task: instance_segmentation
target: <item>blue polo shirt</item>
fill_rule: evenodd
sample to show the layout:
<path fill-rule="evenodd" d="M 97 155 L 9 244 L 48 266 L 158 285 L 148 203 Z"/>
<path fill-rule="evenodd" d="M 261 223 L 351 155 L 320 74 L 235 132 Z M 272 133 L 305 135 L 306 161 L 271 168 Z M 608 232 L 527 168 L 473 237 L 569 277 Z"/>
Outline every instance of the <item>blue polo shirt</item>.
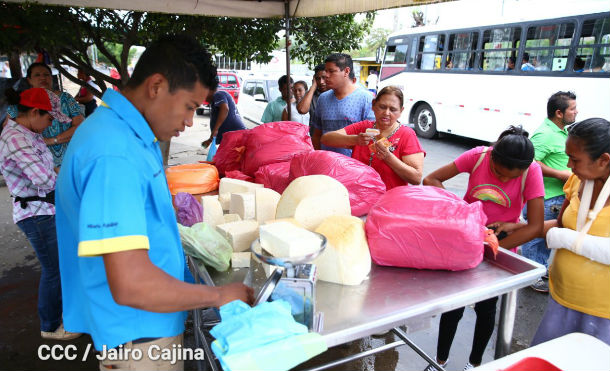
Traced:
<path fill-rule="evenodd" d="M 103 104 L 79 126 L 70 142 L 56 185 L 56 219 L 63 301 L 63 321 L 67 331 L 87 333 L 91 335 L 96 349 L 101 350 L 104 345 L 111 348 L 135 339 L 175 336 L 183 332 L 186 312 L 155 313 L 116 304 L 109 289 L 102 254 L 137 249 L 147 249 L 151 262 L 176 279 L 184 280 L 185 261 L 170 195 L 163 168 L 161 152 L 153 132 L 139 111 L 121 94 L 110 89 L 103 95 Z"/>

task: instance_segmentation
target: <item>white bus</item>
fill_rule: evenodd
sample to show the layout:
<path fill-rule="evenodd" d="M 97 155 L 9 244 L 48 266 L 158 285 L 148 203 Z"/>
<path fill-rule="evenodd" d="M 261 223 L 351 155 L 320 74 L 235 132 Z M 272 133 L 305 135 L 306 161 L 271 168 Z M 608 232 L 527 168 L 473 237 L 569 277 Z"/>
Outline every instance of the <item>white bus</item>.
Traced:
<path fill-rule="evenodd" d="M 397 85 L 404 91 L 406 106 L 400 121 L 411 123 L 419 136 L 430 139 L 442 132 L 492 142 L 509 124 L 521 125 L 532 134 L 546 116 L 547 99 L 556 91 L 573 91 L 577 97 L 578 120 L 593 117 L 602 117 L 610 120 L 610 11 L 607 2 L 601 2 L 604 8 L 597 12 L 544 19 L 539 18 L 499 23 L 490 21 L 467 27 L 452 28 L 433 26 L 413 28 L 389 36 L 380 73 L 379 88 L 389 85 Z"/>

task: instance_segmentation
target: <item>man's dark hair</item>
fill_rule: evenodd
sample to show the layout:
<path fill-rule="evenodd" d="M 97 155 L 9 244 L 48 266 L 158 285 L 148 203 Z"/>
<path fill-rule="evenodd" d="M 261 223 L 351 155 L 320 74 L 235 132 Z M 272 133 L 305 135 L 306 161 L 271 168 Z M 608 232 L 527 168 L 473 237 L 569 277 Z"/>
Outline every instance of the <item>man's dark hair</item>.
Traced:
<path fill-rule="evenodd" d="M 565 113 L 565 111 L 569 106 L 569 100 L 576 100 L 576 95 L 572 92 L 567 92 L 559 91 L 550 97 L 547 103 L 547 115 L 548 119 L 552 119 L 555 115 L 555 112 L 558 110 L 563 113 Z"/>
<path fill-rule="evenodd" d="M 192 90 L 197 80 L 212 91 L 218 86 L 217 70 L 210 53 L 198 42 L 194 38 L 184 35 L 168 35 L 160 38 L 149 45 L 140 57 L 126 86 L 130 88 L 134 88 L 142 84 L 146 78 L 156 73 L 163 75 L 168 80 L 170 92 L 180 89 Z"/>
<path fill-rule="evenodd" d="M 523 57 L 523 61 L 528 62 L 529 62 L 530 58 L 530 56 L 528 52 L 524 52 Z"/>
<path fill-rule="evenodd" d="M 288 79 L 287 75 L 282 75 L 278 80 L 278 85 L 281 89 L 282 86 L 287 84 Z M 290 81 L 290 83 L 293 84 L 294 82 L 294 81 L 291 76 Z"/>
<path fill-rule="evenodd" d="M 347 54 L 343 53 L 334 53 L 325 58 L 325 63 L 329 62 L 334 63 L 342 72 L 346 67 L 350 68 L 349 78 L 352 79 L 355 77 L 353 63 L 351 56 Z"/>
<path fill-rule="evenodd" d="M 323 64 L 319 64 L 315 66 L 314 70 L 314 74 L 319 73 L 317 72 L 325 71 L 325 65 Z"/>

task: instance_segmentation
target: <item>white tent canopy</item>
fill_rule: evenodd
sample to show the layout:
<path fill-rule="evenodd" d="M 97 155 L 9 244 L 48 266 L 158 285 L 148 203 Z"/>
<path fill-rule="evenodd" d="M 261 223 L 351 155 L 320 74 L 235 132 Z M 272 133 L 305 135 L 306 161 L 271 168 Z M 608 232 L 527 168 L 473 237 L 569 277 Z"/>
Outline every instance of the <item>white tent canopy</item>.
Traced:
<path fill-rule="evenodd" d="M 245 18 L 261 18 L 286 17 L 285 2 L 289 3 L 289 17 L 314 17 L 341 14 L 355 13 L 375 10 L 440 2 L 448 0 L 140 0 L 38 0 L 37 2 L 42 4 L 128 10 L 158 12 L 164 13 L 238 17 Z M 7 0 L 11 2 L 26 2 L 22 0 Z"/>

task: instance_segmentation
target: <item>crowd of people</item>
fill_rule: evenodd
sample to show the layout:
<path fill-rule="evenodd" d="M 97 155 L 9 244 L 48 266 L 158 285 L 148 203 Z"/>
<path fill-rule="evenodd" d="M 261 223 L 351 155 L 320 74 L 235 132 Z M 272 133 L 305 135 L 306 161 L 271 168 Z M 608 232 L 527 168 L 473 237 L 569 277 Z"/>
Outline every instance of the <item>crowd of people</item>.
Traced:
<path fill-rule="evenodd" d="M 143 54 L 122 91 L 105 90 L 101 105 L 85 121 L 74 98 L 52 89 L 50 67 L 37 62 L 28 68 L 29 89 L 19 93 L 9 89 L 6 93 L 11 104 L 10 117 L 0 137 L 0 168 L 13 198 L 13 219 L 34 247 L 42 268 L 38 306 L 42 338 L 69 340 L 85 332 L 91 335 L 96 349 L 122 347 L 134 349 L 156 345 L 165 350 L 181 344 L 186 310 L 202 307 L 218 307 L 237 299 L 252 304 L 253 290 L 240 283 L 214 287 L 189 283 L 172 203 L 165 179 L 158 141 L 168 140 L 193 125 L 194 110 L 206 99 L 211 106 L 210 136 L 202 145 L 221 144 L 224 132 L 245 129 L 231 96 L 219 88 L 211 53 L 187 36 L 167 36 L 152 43 Z M 423 179 L 423 185 L 442 187 L 444 182 L 461 173 L 469 173 L 465 202 L 482 202 L 489 228 L 494 229 L 503 247 L 515 251 L 520 246 L 523 255 L 548 267 L 548 275 L 533 286 L 538 291 L 550 291 L 548 307 L 532 344 L 540 343 L 572 332 L 585 332 L 610 344 L 609 250 L 610 226 L 610 122 L 598 117 L 577 122 L 576 95 L 560 91 L 548 98 L 547 117 L 531 137 L 520 127 L 510 126 L 492 145 L 473 148 Z M 351 56 L 336 52 L 316 67 L 312 85 L 283 76 L 279 82 L 281 96 L 264 110 L 263 123 L 290 119 L 309 126 L 314 149 L 339 152 L 376 169 L 387 188 L 422 184 L 425 152 L 413 130 L 399 121 L 404 105 L 403 92 L 397 87 L 385 86 L 374 95 L 356 84 Z M 475 303 L 476 321 L 468 368 L 479 365 L 494 328 L 497 297 Z M 465 309 L 460 308 L 441 315 L 436 360 L 446 366 L 456 329 Z M 100 369 L 150 369 L 152 360 L 105 360 L 101 361 Z M 575 245 L 551 236 L 574 232 Z M 158 369 L 180 369 L 183 363 L 154 365 Z M 84 91 L 77 96 L 85 103 L 91 98 Z"/>

